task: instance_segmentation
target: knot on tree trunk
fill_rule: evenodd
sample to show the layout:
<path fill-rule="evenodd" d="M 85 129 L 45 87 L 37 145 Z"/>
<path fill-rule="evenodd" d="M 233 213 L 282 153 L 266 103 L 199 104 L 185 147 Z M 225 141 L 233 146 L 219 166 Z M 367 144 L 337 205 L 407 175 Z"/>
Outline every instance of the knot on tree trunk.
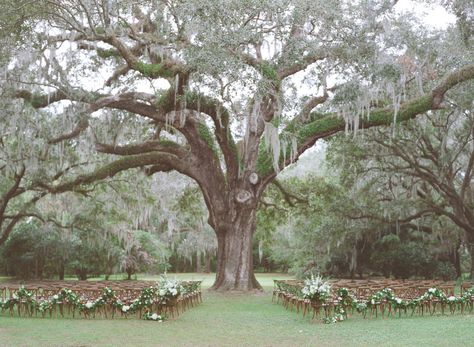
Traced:
<path fill-rule="evenodd" d="M 253 193 L 247 190 L 241 189 L 240 189 L 236 191 L 235 198 L 238 203 L 243 204 L 250 204 L 252 201 L 254 197 Z"/>

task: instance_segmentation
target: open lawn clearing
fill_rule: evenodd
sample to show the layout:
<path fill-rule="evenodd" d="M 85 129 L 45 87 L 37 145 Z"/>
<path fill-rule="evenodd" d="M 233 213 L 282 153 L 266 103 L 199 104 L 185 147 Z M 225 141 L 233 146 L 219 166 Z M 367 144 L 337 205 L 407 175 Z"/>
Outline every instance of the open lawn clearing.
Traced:
<path fill-rule="evenodd" d="M 286 310 L 280 305 L 271 303 L 271 293 L 272 279 L 278 276 L 265 274 L 258 277 L 267 292 L 261 294 L 248 295 L 242 294 L 223 294 L 204 291 L 204 303 L 180 315 L 178 319 L 160 323 L 134 319 L 98 320 L 73 319 L 9 318 L 5 314 L 0 317 L 0 346 L 344 346 L 373 346 L 377 345 L 392 346 L 447 346 L 451 345 L 468 346 L 474 339 L 474 315 L 435 316 L 391 318 L 364 319 L 357 315 L 344 322 L 332 325 L 326 325 Z M 212 275 L 192 275 L 195 277 L 179 275 L 183 279 L 203 279 L 205 288 L 212 282 Z"/>

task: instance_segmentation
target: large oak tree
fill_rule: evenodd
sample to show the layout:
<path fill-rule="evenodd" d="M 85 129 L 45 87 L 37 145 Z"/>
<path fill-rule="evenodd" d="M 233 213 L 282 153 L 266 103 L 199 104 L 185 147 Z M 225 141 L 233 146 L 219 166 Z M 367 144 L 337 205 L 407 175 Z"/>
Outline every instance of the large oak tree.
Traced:
<path fill-rule="evenodd" d="M 460 55 L 450 67 L 430 50 L 433 45 L 442 43 L 444 35 L 425 32 L 413 16 L 397 16 L 393 9 L 397 1 L 310 1 L 306 0 L 212 1 L 38 0 L 31 12 L 23 12 L 32 2 L 21 2 L 13 11 L 23 14 L 18 23 L 29 30 L 24 36 L 1 35 L 5 47 L 12 46 L 3 62 L 2 95 L 9 100 L 2 112 L 2 136 L 16 154 L 5 159 L 7 173 L 18 172 L 18 163 L 25 164 L 29 179 L 24 189 L 55 193 L 83 190 L 93 182 L 110 178 L 125 170 L 138 169 L 150 176 L 158 172 L 176 171 L 191 178 L 199 185 L 209 212 L 208 222 L 215 232 L 218 240 L 217 273 L 214 288 L 222 290 L 260 288 L 252 270 L 252 242 L 259 199 L 267 186 L 282 169 L 293 162 L 317 141 L 339 132 L 393 124 L 442 107 L 444 96 L 449 90 L 474 77 L 474 65 Z M 12 8 L 3 6 L 2 13 L 12 13 Z"/>

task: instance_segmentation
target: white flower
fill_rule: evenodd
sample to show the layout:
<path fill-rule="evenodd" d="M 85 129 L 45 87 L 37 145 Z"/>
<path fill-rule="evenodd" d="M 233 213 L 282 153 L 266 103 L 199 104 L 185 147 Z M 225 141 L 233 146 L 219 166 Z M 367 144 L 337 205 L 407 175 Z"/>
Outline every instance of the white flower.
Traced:
<path fill-rule="evenodd" d="M 155 313 L 151 315 L 151 319 L 156 320 L 159 318 L 158 314 Z"/>
<path fill-rule="evenodd" d="M 434 288 L 430 288 L 429 287 L 428 292 L 433 294 L 434 292 L 435 294 L 436 289 Z"/>
<path fill-rule="evenodd" d="M 451 302 L 453 302 L 457 299 L 453 296 L 450 296 L 450 298 L 449 296 L 447 300 Z"/>
<path fill-rule="evenodd" d="M 375 300 L 373 299 L 371 299 L 371 304 L 374 305 L 375 304 Z"/>
<path fill-rule="evenodd" d="M 59 296 L 58 295 L 54 295 L 53 298 L 54 300 L 58 300 L 59 298 Z"/>
<path fill-rule="evenodd" d="M 89 309 L 93 307 L 93 303 L 89 301 L 85 304 L 85 307 Z"/>
<path fill-rule="evenodd" d="M 396 298 L 396 302 L 397 304 L 401 304 L 402 303 L 402 299 L 398 298 Z"/>
<path fill-rule="evenodd" d="M 125 305 L 123 306 L 122 307 L 122 312 L 127 312 L 130 308 L 130 306 Z"/>

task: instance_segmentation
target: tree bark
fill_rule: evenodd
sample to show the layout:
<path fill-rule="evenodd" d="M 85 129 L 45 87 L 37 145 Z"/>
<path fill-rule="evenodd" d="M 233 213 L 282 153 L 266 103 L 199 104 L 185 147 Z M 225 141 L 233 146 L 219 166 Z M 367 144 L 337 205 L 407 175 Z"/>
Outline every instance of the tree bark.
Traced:
<path fill-rule="evenodd" d="M 64 263 L 62 260 L 61 263 L 60 262 L 58 272 L 59 280 L 64 280 L 65 276 L 65 268 Z"/>
<path fill-rule="evenodd" d="M 456 271 L 456 278 L 460 278 L 462 277 L 461 264 L 460 258 L 461 242 L 459 239 L 456 246 L 453 250 L 450 251 L 450 260 L 454 267 Z"/>
<path fill-rule="evenodd" d="M 471 258 L 471 262 L 470 275 L 471 280 L 474 280 L 474 242 L 470 242 L 469 246 L 469 250 Z"/>
<path fill-rule="evenodd" d="M 224 218 L 219 221 L 223 227 L 217 228 L 218 249 L 217 256 L 217 262 L 216 279 L 214 284 L 211 289 L 222 291 L 234 290 L 241 291 L 247 291 L 256 289 L 261 290 L 262 288 L 255 277 L 253 267 L 253 261 L 252 244 L 253 234 L 256 224 L 256 209 L 248 208 L 250 209 L 237 209 L 234 222 L 228 223 L 229 219 Z"/>
<path fill-rule="evenodd" d="M 211 271 L 211 256 L 210 252 L 206 252 L 206 258 L 205 269 L 205 273 L 210 273 Z"/>
<path fill-rule="evenodd" d="M 196 267 L 195 269 L 196 273 L 201 273 L 202 271 L 201 259 L 201 255 L 200 252 L 197 252 L 196 255 Z"/>

